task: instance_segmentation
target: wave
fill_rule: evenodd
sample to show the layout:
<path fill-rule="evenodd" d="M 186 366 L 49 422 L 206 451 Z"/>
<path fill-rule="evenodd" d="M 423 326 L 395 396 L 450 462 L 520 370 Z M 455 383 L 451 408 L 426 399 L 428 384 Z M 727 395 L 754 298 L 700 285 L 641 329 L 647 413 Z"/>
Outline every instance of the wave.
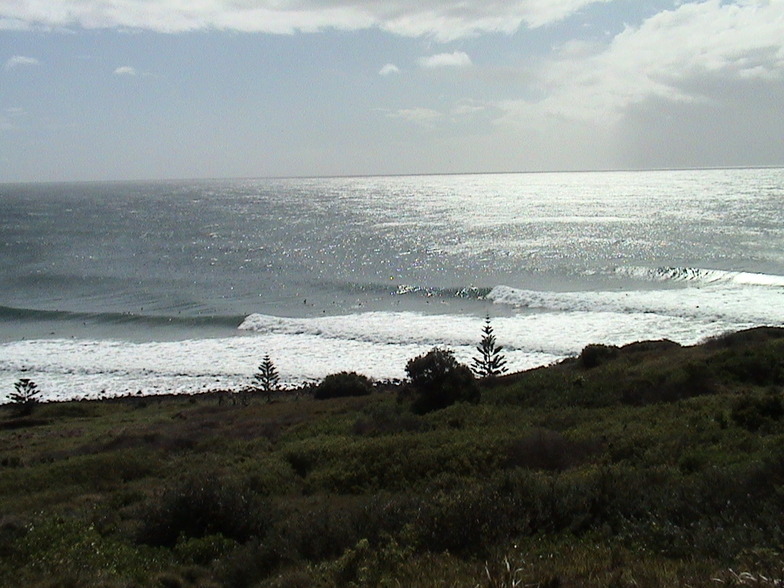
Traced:
<path fill-rule="evenodd" d="M 491 292 L 492 287 L 462 286 L 444 287 L 410 284 L 380 283 L 376 282 L 367 284 L 361 283 L 330 283 L 330 287 L 352 293 L 374 294 L 381 296 L 406 296 L 445 299 L 470 299 L 479 300 L 483 299 Z"/>
<path fill-rule="evenodd" d="M 332 372 L 356 371 L 378 379 L 402 378 L 407 361 L 435 346 L 450 347 L 462 363 L 471 363 L 484 321 L 480 314 L 431 314 L 408 311 L 374 311 L 340 315 L 291 318 L 252 313 L 240 321 L 239 331 L 224 337 L 197 337 L 174 341 L 134 341 L 49 338 L 0 343 L 0 405 L 5 399 L 3 395 L 21 375 L 33 378 L 50 399 L 59 399 L 129 394 L 148 394 L 242 388 L 248 384 L 263 355 L 271 355 L 286 386 L 317 380 Z M 515 371 L 546 364 L 577 353 L 588 343 L 624 344 L 639 340 L 667 338 L 691 345 L 706 337 L 761 324 L 784 324 L 784 305 L 778 304 L 783 292 L 769 288 L 703 288 L 600 292 L 535 292 L 498 285 L 486 296 L 491 302 L 513 306 L 516 310 L 504 309 L 492 318 L 494 330 L 507 358 L 509 369 Z M 91 317 L 100 320 L 129 319 L 128 315 L 63 313 L 0 308 L 0 316 L 47 317 Z M 136 320 L 168 321 L 168 317 L 132 317 Z"/>
<path fill-rule="evenodd" d="M 478 321 L 477 317 L 468 315 L 428 314 L 416 312 L 402 312 L 377 311 L 345 315 L 299 318 L 286 318 L 257 313 L 247 316 L 238 329 L 261 335 L 317 337 L 322 340 L 331 340 L 350 341 L 382 345 L 408 345 L 431 346 L 442 345 L 446 342 L 455 345 L 470 345 L 475 343 Z"/>
<path fill-rule="evenodd" d="M 685 267 L 660 267 L 656 268 L 638 267 L 616 268 L 615 274 L 643 280 L 665 282 L 685 282 L 710 285 L 711 284 L 729 284 L 743 286 L 752 286 L 784 288 L 784 276 L 760 273 Z"/>
<path fill-rule="evenodd" d="M 563 292 L 545 292 L 514 288 L 507 286 L 497 286 L 486 297 L 494 303 L 529 312 L 560 313 L 611 313 L 634 317 L 641 315 L 654 315 L 664 318 L 670 317 L 728 322 L 739 325 L 770 324 L 784 324 L 784 307 L 781 303 L 782 292 L 779 288 L 737 287 L 738 283 L 731 283 L 733 287 L 719 288 L 657 289 Z"/>
<path fill-rule="evenodd" d="M 452 348 L 458 360 L 468 364 L 475 355 L 484 317 L 461 314 L 428 314 L 412 312 L 365 312 L 354 314 L 300 318 L 286 318 L 257 314 L 249 315 L 239 328 L 246 332 L 217 338 L 196 338 L 174 341 L 130 341 L 51 338 L 0 343 L 0 405 L 18 377 L 32 377 L 50 399 L 60 399 L 129 394 L 185 393 L 216 389 L 238 389 L 248 385 L 263 356 L 269 353 L 278 368 L 285 386 L 319 380 L 331 372 L 356 371 L 378 379 L 404 378 L 406 362 L 435 346 Z M 731 316 L 719 321 L 706 316 L 688 317 L 640 311 L 626 313 L 611 310 L 613 304 L 588 311 L 578 311 L 579 303 L 571 301 L 572 310 L 565 312 L 504 312 L 492 319 L 494 330 L 512 371 L 543 365 L 579 352 L 586 344 L 600 342 L 619 345 L 638 340 L 668 338 L 688 345 L 703 338 L 754 325 Z"/>
<path fill-rule="evenodd" d="M 492 288 L 474 287 L 475 286 L 446 288 L 442 287 L 428 287 L 403 285 L 399 285 L 395 291 L 395 295 L 403 296 L 408 295 L 418 295 L 427 297 L 431 297 L 451 299 L 467 299 L 480 300 L 485 298 L 492 290 Z"/>
<path fill-rule="evenodd" d="M 111 312 L 87 312 L 33 309 L 4 306 L 0 305 L 0 320 L 7 321 L 66 322 L 79 323 L 93 325 L 127 325 L 134 324 L 146 327 L 164 327 L 169 326 L 192 327 L 226 327 L 235 328 L 244 320 L 245 316 L 226 316 L 214 315 L 204 316 L 162 315 L 127 313 Z"/>

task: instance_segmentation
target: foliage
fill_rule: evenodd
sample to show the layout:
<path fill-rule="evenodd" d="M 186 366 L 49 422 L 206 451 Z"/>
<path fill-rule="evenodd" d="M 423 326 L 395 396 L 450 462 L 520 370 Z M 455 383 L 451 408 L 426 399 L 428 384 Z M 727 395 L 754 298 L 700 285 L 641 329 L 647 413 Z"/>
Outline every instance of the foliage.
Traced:
<path fill-rule="evenodd" d="M 173 547 L 180 538 L 200 538 L 218 534 L 236 541 L 246 541 L 252 537 L 263 536 L 272 517 L 270 508 L 247 486 L 211 473 L 205 478 L 192 478 L 184 480 L 165 491 L 159 503 L 142 514 L 143 523 L 137 539 L 143 544 Z"/>
<path fill-rule="evenodd" d="M 689 348 L 659 341 L 620 347 L 613 359 L 586 370 L 578 359 L 502 378 L 484 391 L 481 404 L 460 403 L 416 416 L 390 393 L 317 401 L 303 398 L 243 407 L 217 404 L 215 394 L 43 404 L 37 418 L 0 421 L 0 586 L 233 586 L 237 587 L 354 586 L 648 586 L 781 585 L 784 575 L 782 510 L 784 506 L 784 402 L 774 358 L 784 356 L 784 329 L 743 334 Z M 434 385 L 455 363 L 446 357 L 413 374 L 408 387 Z"/>
<path fill-rule="evenodd" d="M 784 403 L 781 392 L 771 390 L 762 396 L 754 395 L 744 395 L 733 404 L 731 414 L 732 419 L 737 425 L 752 431 L 776 427 L 778 422 L 784 417 Z"/>
<path fill-rule="evenodd" d="M 594 368 L 618 356 L 619 349 L 614 346 L 599 344 L 588 344 L 582 351 L 579 357 L 580 362 L 584 368 L 589 369 Z"/>
<path fill-rule="evenodd" d="M 373 389 L 373 384 L 371 380 L 365 376 L 354 372 L 341 372 L 326 376 L 316 387 L 314 391 L 314 398 L 321 400 L 340 397 L 359 396 L 369 395 Z"/>
<path fill-rule="evenodd" d="M 411 385 L 418 395 L 413 404 L 414 411 L 421 414 L 445 408 L 459 401 L 477 403 L 480 398 L 480 393 L 473 375 L 470 369 L 456 360 L 451 350 L 435 347 L 425 354 L 409 360 L 406 366 L 406 370 Z"/>
<path fill-rule="evenodd" d="M 254 376 L 254 380 L 256 383 L 256 388 L 265 394 L 267 401 L 270 401 L 272 395 L 276 390 L 279 384 L 280 378 L 278 371 L 271 359 L 269 354 L 265 354 L 262 362 L 259 366 L 258 370 Z"/>
<path fill-rule="evenodd" d="M 9 398 L 13 407 L 18 415 L 23 416 L 30 415 L 40 401 L 38 397 L 40 391 L 35 383 L 30 379 L 26 378 L 22 378 L 14 384 L 15 391 L 10 394 Z"/>
<path fill-rule="evenodd" d="M 480 343 L 476 348 L 479 354 L 478 356 L 472 359 L 471 369 L 477 377 L 484 378 L 491 378 L 499 376 L 507 372 L 506 363 L 506 359 L 502 353 L 503 347 L 496 344 L 496 340 L 490 320 L 489 314 L 485 320 L 485 324 L 482 330 L 483 335 Z"/>

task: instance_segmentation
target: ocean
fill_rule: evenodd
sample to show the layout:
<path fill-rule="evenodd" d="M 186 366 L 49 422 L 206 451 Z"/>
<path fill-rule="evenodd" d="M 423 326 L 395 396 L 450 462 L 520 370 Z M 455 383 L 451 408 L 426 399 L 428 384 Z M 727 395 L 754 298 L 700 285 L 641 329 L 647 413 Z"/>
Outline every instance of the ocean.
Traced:
<path fill-rule="evenodd" d="M 19 377 L 33 378 L 47 399 L 92 398 L 129 394 L 188 393 L 246 386 L 267 352 L 288 387 L 316 380 L 336 371 L 356 371 L 378 379 L 403 378 L 406 361 L 436 346 L 450 348 L 466 364 L 473 356 L 487 314 L 512 371 L 548 364 L 578 353 L 588 343 L 622 344 L 638 340 L 668 338 L 686 345 L 732 330 L 784 322 L 784 169 L 725 169 L 717 170 L 466 175 L 88 183 L 0 184 L 0 402 L 5 401 Z"/>

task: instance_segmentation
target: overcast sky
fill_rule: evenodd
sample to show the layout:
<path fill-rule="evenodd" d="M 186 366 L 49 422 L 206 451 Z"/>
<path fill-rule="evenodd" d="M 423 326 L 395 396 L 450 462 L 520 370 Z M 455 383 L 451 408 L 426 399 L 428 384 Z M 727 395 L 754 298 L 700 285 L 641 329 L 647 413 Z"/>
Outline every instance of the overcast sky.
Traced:
<path fill-rule="evenodd" d="M 332 175 L 784 165 L 784 0 L 755 1 L 611 0 L 91 0 L 1 0 L 0 5 L 0 181 L 25 181 Z"/>

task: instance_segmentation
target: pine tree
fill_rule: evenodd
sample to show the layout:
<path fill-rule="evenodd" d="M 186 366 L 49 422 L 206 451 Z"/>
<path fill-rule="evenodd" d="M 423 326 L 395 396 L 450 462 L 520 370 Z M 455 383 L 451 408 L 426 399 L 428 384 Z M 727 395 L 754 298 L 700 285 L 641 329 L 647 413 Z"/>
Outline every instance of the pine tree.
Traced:
<path fill-rule="evenodd" d="M 9 399 L 14 407 L 18 415 L 23 416 L 31 414 L 36 405 L 40 402 L 38 395 L 40 391 L 35 383 L 31 379 L 23 378 L 14 383 L 15 392 L 10 394 Z"/>
<path fill-rule="evenodd" d="M 265 354 L 262 362 L 259 367 L 257 373 L 253 376 L 258 389 L 266 394 L 267 402 L 271 401 L 272 394 L 277 388 L 280 378 L 277 370 L 269 355 Z"/>
<path fill-rule="evenodd" d="M 506 359 L 502 353 L 503 347 L 496 344 L 496 340 L 491 323 L 489 315 L 485 318 L 485 324 L 482 330 L 483 335 L 480 343 L 476 348 L 480 355 L 473 358 L 471 368 L 477 377 L 484 378 L 490 378 L 502 375 L 507 372 L 506 363 Z"/>

